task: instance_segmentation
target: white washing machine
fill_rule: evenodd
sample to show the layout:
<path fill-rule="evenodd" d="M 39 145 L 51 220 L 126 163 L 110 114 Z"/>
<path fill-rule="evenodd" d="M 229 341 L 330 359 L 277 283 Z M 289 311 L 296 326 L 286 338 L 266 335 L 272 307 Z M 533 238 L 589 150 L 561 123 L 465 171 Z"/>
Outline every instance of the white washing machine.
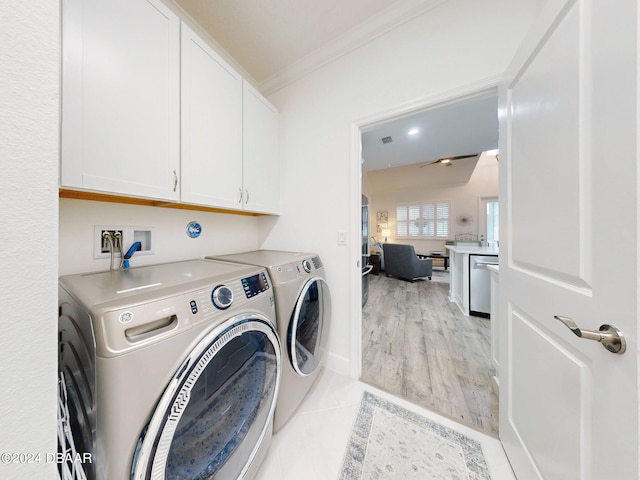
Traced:
<path fill-rule="evenodd" d="M 331 313 L 331 300 L 323 266 L 319 256 L 315 254 L 269 250 L 257 250 L 242 253 L 220 256 L 212 256 L 207 258 L 257 266 L 266 268 L 273 283 L 276 305 L 276 321 L 282 348 L 283 364 L 279 398 L 276 408 L 274 420 L 274 433 L 287 422 L 304 398 L 317 377 L 321 363 L 325 355 L 328 338 Z"/>
<path fill-rule="evenodd" d="M 201 259 L 113 271 L 62 276 L 59 282 L 59 367 L 65 378 L 71 424 L 77 451 L 92 454 L 92 463 L 84 465 L 89 479 L 110 480 L 139 479 L 248 479 L 253 477 L 266 452 L 272 433 L 274 412 L 279 389 L 281 370 L 281 349 L 275 327 L 274 289 L 264 268 Z"/>

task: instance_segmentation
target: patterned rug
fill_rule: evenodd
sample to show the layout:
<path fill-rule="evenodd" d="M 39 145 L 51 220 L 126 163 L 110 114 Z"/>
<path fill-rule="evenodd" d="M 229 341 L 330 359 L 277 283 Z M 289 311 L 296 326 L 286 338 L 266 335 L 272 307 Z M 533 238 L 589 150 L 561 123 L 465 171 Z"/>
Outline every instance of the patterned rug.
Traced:
<path fill-rule="evenodd" d="M 396 479 L 491 480 L 480 444 L 476 441 L 460 433 L 443 426 L 365 391 L 346 452 L 340 480 Z"/>
<path fill-rule="evenodd" d="M 450 281 L 450 275 L 449 270 L 435 269 L 433 269 L 432 273 L 432 277 L 431 281 L 433 282 L 440 283 L 447 283 L 447 285 Z"/>

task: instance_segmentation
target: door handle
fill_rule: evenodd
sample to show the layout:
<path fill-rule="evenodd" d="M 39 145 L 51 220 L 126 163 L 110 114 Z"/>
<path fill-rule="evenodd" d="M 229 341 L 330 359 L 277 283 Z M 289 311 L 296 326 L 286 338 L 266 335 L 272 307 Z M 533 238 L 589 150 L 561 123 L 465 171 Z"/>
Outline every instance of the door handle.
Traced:
<path fill-rule="evenodd" d="M 473 268 L 476 269 L 482 269 L 486 270 L 488 269 L 487 267 L 492 265 L 493 266 L 499 266 L 499 263 L 495 262 L 475 262 Z"/>
<path fill-rule="evenodd" d="M 566 326 L 577 336 L 584 339 L 599 341 L 607 350 L 613 353 L 622 354 L 626 351 L 626 341 L 621 331 L 616 327 L 606 324 L 601 325 L 598 331 L 593 331 L 580 329 L 577 325 L 571 318 L 563 316 L 555 315 L 554 318 L 560 321 Z"/>

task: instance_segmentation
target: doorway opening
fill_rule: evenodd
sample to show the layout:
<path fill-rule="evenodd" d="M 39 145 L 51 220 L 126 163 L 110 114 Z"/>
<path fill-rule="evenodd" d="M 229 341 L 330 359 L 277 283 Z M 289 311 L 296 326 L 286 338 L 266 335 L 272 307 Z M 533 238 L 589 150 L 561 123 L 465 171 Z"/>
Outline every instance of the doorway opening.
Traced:
<path fill-rule="evenodd" d="M 367 301 L 362 307 L 359 335 L 360 379 L 377 387 L 496 437 L 498 433 L 497 387 L 494 381 L 495 368 L 491 361 L 491 335 L 490 320 L 464 316 L 455 304 L 449 301 L 448 272 L 445 263 L 432 258 L 434 277 L 409 282 L 385 275 L 383 248 L 384 242 L 410 244 L 422 255 L 446 251 L 445 244 L 459 233 L 470 233 L 492 242 L 497 242 L 498 183 L 496 158 L 482 152 L 498 148 L 497 92 L 492 89 L 453 101 L 442 103 L 421 111 L 405 112 L 400 116 L 377 120 L 372 126 L 360 128 L 363 161 L 361 193 L 368 197 L 370 242 L 369 251 L 381 256 L 378 275 L 370 275 Z M 431 226 L 422 206 L 448 201 L 450 208 L 443 237 L 429 234 L 439 231 Z M 430 154 L 424 146 L 417 147 L 416 135 L 423 135 L 425 142 L 435 129 L 420 126 L 419 118 L 427 113 L 439 128 L 451 121 L 456 127 L 448 126 L 448 132 L 434 135 L 441 141 Z M 415 228 L 408 228 L 407 232 L 418 232 L 415 236 L 403 236 L 397 226 L 396 210 L 398 205 L 420 205 L 418 216 L 408 220 L 415 222 Z M 490 167 L 495 167 L 495 176 L 490 187 L 477 184 L 463 201 L 463 186 L 485 181 Z M 490 114 L 476 118 L 463 109 L 484 106 Z M 392 162 L 383 160 L 384 147 L 395 142 Z M 484 138 L 474 139 L 474 134 L 486 131 Z M 466 136 L 461 125 L 473 133 Z M 488 205 L 478 207 L 484 199 Z"/>

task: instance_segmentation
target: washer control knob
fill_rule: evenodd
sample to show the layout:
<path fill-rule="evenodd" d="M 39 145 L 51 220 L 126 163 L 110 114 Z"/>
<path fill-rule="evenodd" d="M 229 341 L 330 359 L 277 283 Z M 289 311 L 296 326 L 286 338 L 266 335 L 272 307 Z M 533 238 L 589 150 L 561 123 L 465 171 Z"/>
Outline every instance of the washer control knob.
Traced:
<path fill-rule="evenodd" d="M 312 268 L 312 266 L 309 260 L 304 260 L 302 263 L 303 268 L 307 273 L 311 272 Z"/>
<path fill-rule="evenodd" d="M 226 309 L 230 307 L 233 301 L 233 294 L 232 290 L 228 287 L 224 285 L 221 285 L 214 288 L 211 294 L 212 303 L 219 309 Z"/>

